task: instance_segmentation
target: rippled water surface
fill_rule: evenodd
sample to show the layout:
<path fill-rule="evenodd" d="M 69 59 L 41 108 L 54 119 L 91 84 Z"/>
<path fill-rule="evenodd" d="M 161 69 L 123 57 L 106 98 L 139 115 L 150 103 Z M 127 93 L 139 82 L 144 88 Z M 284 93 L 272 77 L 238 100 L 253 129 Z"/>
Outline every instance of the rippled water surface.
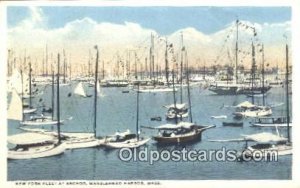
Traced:
<path fill-rule="evenodd" d="M 189 162 L 159 161 L 151 165 L 147 162 L 136 161 L 122 162 L 118 157 L 118 150 L 107 150 L 101 147 L 72 150 L 68 150 L 62 155 L 53 157 L 27 160 L 8 160 L 8 180 L 73 180 L 77 179 L 90 180 L 106 180 L 149 179 L 164 180 L 183 179 L 199 180 L 216 179 L 291 179 L 292 156 L 280 156 L 278 162 L 218 162 L 214 161 L 206 162 Z M 220 149 L 224 146 L 228 149 L 242 150 L 244 143 L 230 143 L 209 142 L 208 139 L 224 139 L 241 138 L 241 134 L 250 134 L 265 131 L 276 133 L 273 128 L 254 128 L 249 126 L 250 119 L 244 119 L 244 127 L 222 127 L 222 120 L 213 119 L 209 117 L 217 115 L 227 115 L 230 119 L 233 108 L 224 108 L 224 105 L 235 105 L 246 100 L 246 96 L 217 96 L 208 91 L 195 86 L 191 90 L 193 120 L 199 124 L 215 124 L 217 127 L 203 132 L 202 141 L 186 146 L 158 146 L 151 140 L 146 146 L 148 150 L 179 149 L 185 148 L 190 149 Z M 97 136 L 112 135 L 116 130 L 123 131 L 129 129 L 135 132 L 136 116 L 136 93 L 130 89 L 130 93 L 122 93 L 123 88 L 102 88 L 103 96 L 99 98 L 98 109 Z M 61 87 L 61 108 L 62 118 L 74 117 L 60 128 L 64 131 L 92 131 L 93 110 L 93 98 L 81 98 L 75 95 L 67 96 L 76 85 Z M 142 93 L 140 97 L 140 125 L 149 126 L 156 126 L 165 123 L 164 116 L 166 109 L 161 106 L 173 103 L 172 93 Z M 283 88 L 273 88 L 267 99 L 268 104 L 284 102 Z M 50 99 L 51 87 L 47 87 L 43 95 L 34 99 L 36 105 L 41 97 L 46 104 L 51 105 Z M 9 121 L 8 135 L 20 132 L 18 122 Z M 273 109 L 273 115 L 284 115 L 285 105 Z M 154 130 L 142 129 L 143 136 L 150 136 L 156 134 Z M 152 116 L 160 116 L 164 118 L 162 122 L 149 121 Z M 282 127 L 279 132 L 286 136 L 286 130 Z M 91 94 L 94 89 L 86 87 Z M 184 92 L 184 100 L 186 101 L 186 92 Z"/>

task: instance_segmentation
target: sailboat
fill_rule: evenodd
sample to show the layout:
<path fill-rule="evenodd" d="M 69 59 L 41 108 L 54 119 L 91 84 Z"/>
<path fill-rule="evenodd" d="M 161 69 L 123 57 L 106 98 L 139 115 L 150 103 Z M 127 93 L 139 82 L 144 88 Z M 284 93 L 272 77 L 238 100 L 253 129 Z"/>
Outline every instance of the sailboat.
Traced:
<path fill-rule="evenodd" d="M 22 133 L 14 135 L 8 137 L 8 142 L 16 146 L 8 150 L 8 159 L 25 159 L 40 158 L 53 156 L 63 154 L 65 150 L 65 143 L 62 143 L 61 139 L 60 130 L 60 116 L 59 93 L 59 82 L 57 85 L 58 89 L 57 90 L 57 104 L 58 102 L 57 109 L 57 137 L 55 137 L 38 133 Z M 58 72 L 57 76 L 59 81 L 59 62 L 58 65 Z M 58 58 L 59 60 L 59 53 Z"/>
<path fill-rule="evenodd" d="M 167 108 L 166 119 L 169 120 L 173 120 L 176 118 L 180 118 L 180 119 L 189 117 L 188 116 L 188 108 L 184 102 L 183 104 L 183 58 L 184 54 L 185 48 L 183 45 L 183 34 L 181 34 L 181 39 L 182 43 L 181 50 L 181 64 L 180 69 L 181 67 L 180 74 L 180 103 L 163 106 Z M 174 98 L 175 97 L 175 93 L 173 93 Z M 175 83 L 174 84 L 175 86 Z"/>
<path fill-rule="evenodd" d="M 137 108 L 136 127 L 136 134 L 132 134 L 129 130 L 121 134 L 115 134 L 115 136 L 113 137 L 108 137 L 105 141 L 103 145 L 108 148 L 114 149 L 121 148 L 136 148 L 146 144 L 150 139 L 151 138 L 146 138 L 140 137 L 139 122 L 139 84 L 138 82 L 137 89 Z"/>
<path fill-rule="evenodd" d="M 271 107 L 265 106 L 264 105 L 262 106 L 252 104 L 254 103 L 254 90 L 253 90 L 255 75 L 255 66 L 256 68 L 255 61 L 255 49 L 253 43 L 252 44 L 252 70 L 251 68 L 252 76 L 252 103 L 251 103 L 247 101 L 243 104 L 242 102 L 239 107 L 240 107 L 236 113 L 235 111 L 234 115 L 237 117 L 260 117 L 272 115 L 272 111 Z M 263 84 L 262 93 L 263 94 L 265 94 L 264 86 Z M 263 104 L 264 102 L 265 104 L 264 96 L 263 99 Z M 263 82 L 264 84 L 264 79 Z"/>
<path fill-rule="evenodd" d="M 93 95 L 90 95 L 86 94 L 86 93 L 83 86 L 82 82 L 79 82 L 75 89 L 74 90 L 74 94 L 76 94 L 82 97 L 87 98 L 85 97 L 90 97 Z"/>
<path fill-rule="evenodd" d="M 203 131 L 207 129 L 215 127 L 214 125 L 209 126 L 197 125 L 193 123 L 192 116 L 191 102 L 190 98 L 189 79 L 189 74 L 187 69 L 187 74 L 188 94 L 189 108 L 189 112 L 190 122 L 186 122 L 182 121 L 178 123 L 177 115 L 176 113 L 175 120 L 175 125 L 173 124 L 167 124 L 159 126 L 153 128 L 151 129 L 156 129 L 159 131 L 157 136 L 153 136 L 153 139 L 159 144 L 177 144 L 193 142 L 201 140 L 202 134 Z M 174 70 L 173 72 L 173 80 L 172 78 L 173 85 L 173 89 L 175 88 L 174 83 Z M 174 94 L 174 106 L 176 106 L 176 99 Z"/>
<path fill-rule="evenodd" d="M 276 125 L 276 127 L 277 135 L 265 132 L 252 135 L 247 135 L 245 136 L 245 140 L 249 140 L 249 139 L 256 142 L 256 144 L 249 146 L 246 145 L 246 147 L 241 153 L 241 157 L 245 156 L 249 157 L 253 157 L 254 152 L 258 150 L 265 154 L 269 153 L 273 151 L 277 153 L 277 155 L 291 155 L 292 153 L 292 145 L 290 135 L 290 127 L 289 100 L 288 95 L 289 91 L 288 84 L 289 84 L 288 77 L 288 45 L 286 45 L 286 104 L 286 114 L 287 122 L 286 120 L 287 128 L 287 138 L 284 137 L 280 135 Z"/>
<path fill-rule="evenodd" d="M 96 45 L 95 48 L 97 50 L 95 68 L 95 75 L 94 94 L 94 127 L 93 125 L 94 132 L 92 133 L 66 133 L 68 132 L 63 133 L 66 146 L 67 149 L 75 149 L 92 147 L 96 147 L 101 145 L 104 143 L 104 139 L 98 138 L 97 137 L 96 129 L 97 127 L 97 94 L 99 90 L 98 88 L 99 84 L 97 84 L 98 80 L 98 61 L 99 55 L 98 48 Z"/>
<path fill-rule="evenodd" d="M 286 116 L 277 116 L 265 117 L 261 117 L 255 118 L 253 122 L 251 122 L 252 126 L 255 127 L 292 127 L 292 123 L 289 116 L 289 90 L 289 83 L 288 79 L 289 75 L 288 68 L 288 46 L 286 46 L 286 86 L 286 94 L 285 92 L 286 98 L 286 110 L 287 112 Z"/>
<path fill-rule="evenodd" d="M 243 23 L 239 20 L 236 20 L 236 25 L 235 23 L 236 31 L 235 50 L 235 65 L 234 69 L 235 69 L 233 82 L 228 82 L 228 78 L 224 84 L 224 81 L 217 81 L 209 86 L 209 90 L 214 93 L 218 95 L 229 95 L 248 94 L 252 94 L 253 90 L 255 92 L 260 92 L 263 90 L 264 93 L 270 90 L 271 88 L 270 86 L 266 86 L 263 88 L 260 85 L 250 86 L 246 83 L 241 83 L 238 79 L 238 54 L 240 50 L 239 49 L 239 25 Z"/>
<path fill-rule="evenodd" d="M 37 133 L 50 136 L 57 138 L 58 136 L 60 136 L 62 141 L 65 145 L 66 150 L 67 149 L 74 149 L 91 147 L 95 147 L 101 145 L 102 141 L 101 140 L 96 138 L 96 126 L 94 126 L 94 133 L 71 132 L 62 132 L 58 135 L 56 132 L 43 129 L 35 128 L 37 129 L 30 129 L 22 127 L 19 129 L 21 129 L 28 132 Z M 60 85 L 59 80 L 58 78 L 57 80 L 57 89 L 59 90 Z M 96 110 L 95 112 L 94 111 L 96 117 Z M 59 58 L 58 60 L 58 65 L 59 63 Z M 96 104 L 95 107 L 96 109 Z"/>

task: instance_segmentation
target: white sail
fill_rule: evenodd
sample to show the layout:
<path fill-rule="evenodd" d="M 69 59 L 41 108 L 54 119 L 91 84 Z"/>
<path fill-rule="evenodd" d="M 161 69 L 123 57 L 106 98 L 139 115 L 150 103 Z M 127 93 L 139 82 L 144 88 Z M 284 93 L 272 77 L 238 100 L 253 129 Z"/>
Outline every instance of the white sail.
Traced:
<path fill-rule="evenodd" d="M 12 90 L 12 95 L 10 104 L 8 110 L 8 119 L 15 120 L 19 120 L 20 122 L 23 118 L 22 105 L 22 101 L 19 95 L 18 95 L 16 90 Z"/>
<path fill-rule="evenodd" d="M 79 83 L 76 87 L 74 91 L 75 94 L 85 97 L 87 96 L 84 90 L 83 86 L 81 82 L 79 82 Z"/>

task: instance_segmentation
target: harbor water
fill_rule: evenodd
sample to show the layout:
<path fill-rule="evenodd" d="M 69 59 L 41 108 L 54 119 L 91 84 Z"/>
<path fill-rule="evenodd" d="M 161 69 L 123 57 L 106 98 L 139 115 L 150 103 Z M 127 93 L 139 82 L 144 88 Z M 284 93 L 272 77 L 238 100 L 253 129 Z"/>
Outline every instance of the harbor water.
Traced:
<path fill-rule="evenodd" d="M 233 180 L 274 179 L 292 179 L 292 155 L 279 156 L 277 162 L 269 162 L 265 161 L 257 162 L 252 161 L 248 162 L 228 161 L 219 162 L 215 160 L 211 161 L 159 161 L 152 163 L 140 161 L 132 161 L 124 162 L 119 159 L 119 150 L 108 150 L 102 147 L 68 150 L 62 155 L 52 157 L 24 160 L 8 160 L 8 181 L 23 180 L 146 180 L 218 180 L 222 179 Z M 216 125 L 216 127 L 203 132 L 201 141 L 183 146 L 158 146 L 152 139 L 145 147 L 149 150 L 159 150 L 166 149 L 171 150 L 184 148 L 188 149 L 205 150 L 220 149 L 224 147 L 228 149 L 242 150 L 245 146 L 245 142 L 213 142 L 209 140 L 216 140 L 242 138 L 242 135 L 264 132 L 276 133 L 275 128 L 256 128 L 250 126 L 250 118 L 244 119 L 244 127 L 223 127 L 221 122 L 231 119 L 234 108 L 230 107 L 246 100 L 252 101 L 244 95 L 228 96 L 215 95 L 208 90 L 197 86 L 192 86 L 191 94 L 193 121 L 201 125 Z M 128 93 L 121 93 L 125 88 L 101 88 L 102 96 L 98 98 L 97 129 L 97 137 L 111 135 L 118 131 L 124 131 L 128 129 L 134 133 L 136 129 L 136 92 L 130 89 Z M 62 131 L 77 132 L 93 132 L 93 98 L 82 98 L 73 94 L 68 97 L 68 93 L 72 93 L 77 83 L 73 83 L 69 86 L 61 86 L 61 119 L 68 119 L 61 127 Z M 139 126 L 155 127 L 166 123 L 165 117 L 166 109 L 163 105 L 173 104 L 173 92 L 163 92 L 159 93 L 140 93 Z M 284 88 L 272 88 L 266 100 L 267 104 L 274 105 L 284 103 L 273 108 L 273 115 L 285 115 L 285 105 Z M 38 106 L 44 103 L 50 108 L 51 102 L 51 86 L 41 86 L 40 90 L 44 93 L 33 99 L 33 105 Z M 19 122 L 8 120 L 8 135 L 23 132 L 19 129 Z M 157 134 L 156 130 L 141 128 L 141 137 L 150 137 Z M 213 119 L 210 117 L 220 115 L 226 115 L 228 119 Z M 150 121 L 150 117 L 162 116 L 162 121 Z M 183 102 L 188 102 L 186 89 L 183 88 Z M 286 128 L 279 128 L 280 134 L 287 136 Z M 88 93 L 93 94 L 93 88 L 85 85 Z M 177 91 L 177 102 L 180 102 L 179 91 Z M 256 104 L 261 104 L 261 98 L 257 98 Z"/>

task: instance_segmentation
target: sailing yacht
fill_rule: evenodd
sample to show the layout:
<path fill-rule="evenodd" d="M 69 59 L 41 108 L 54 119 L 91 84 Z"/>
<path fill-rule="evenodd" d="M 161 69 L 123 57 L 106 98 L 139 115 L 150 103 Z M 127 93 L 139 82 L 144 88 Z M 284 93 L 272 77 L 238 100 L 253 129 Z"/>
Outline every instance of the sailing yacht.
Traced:
<path fill-rule="evenodd" d="M 186 122 L 182 121 L 178 123 L 177 115 L 177 111 L 175 111 L 176 116 L 175 117 L 175 124 L 167 124 L 159 126 L 152 128 L 158 130 L 158 134 L 157 136 L 153 136 L 153 139 L 159 144 L 178 144 L 191 142 L 200 141 L 202 136 L 202 132 L 207 129 L 215 127 L 214 125 L 209 126 L 197 125 L 193 123 L 192 116 L 191 102 L 190 98 L 189 79 L 189 74 L 187 69 L 187 82 L 188 86 L 187 88 L 188 94 L 189 108 L 189 112 L 190 122 Z M 173 70 L 172 79 L 173 85 L 173 89 L 175 89 L 174 82 L 174 72 Z M 176 100 L 175 93 L 173 93 L 174 105 L 175 107 L 176 105 Z"/>
<path fill-rule="evenodd" d="M 273 151 L 277 153 L 277 155 L 291 155 L 292 153 L 292 145 L 290 135 L 290 127 L 289 122 L 290 124 L 289 103 L 289 94 L 288 96 L 289 90 L 288 85 L 289 83 L 288 78 L 289 74 L 288 65 L 288 45 L 286 45 L 286 110 L 287 138 L 284 137 L 280 135 L 276 125 L 275 127 L 277 132 L 277 135 L 265 132 L 252 135 L 247 135 L 245 136 L 245 140 L 251 140 L 256 142 L 257 143 L 251 146 L 246 146 L 245 150 L 243 150 L 241 154 L 248 157 L 253 157 L 254 152 L 257 150 L 261 151 L 263 154 L 267 154 L 268 152 Z"/>
<path fill-rule="evenodd" d="M 110 137 L 109 139 L 105 139 L 105 141 L 103 145 L 107 148 L 115 149 L 120 148 L 136 148 L 146 144 L 150 139 L 151 138 L 146 138 L 140 137 L 139 124 L 139 83 L 137 86 L 137 108 L 136 127 L 136 133 L 134 134 L 130 133 L 129 129 L 125 132 L 120 134 L 121 133 L 116 133 L 114 137 Z"/>
<path fill-rule="evenodd" d="M 251 123 L 253 127 L 287 127 L 288 125 L 287 120 L 288 122 L 287 117 L 283 116 L 273 116 L 269 117 L 263 117 L 255 118 Z M 289 122 L 289 126 L 292 127 L 292 122 Z"/>
<path fill-rule="evenodd" d="M 239 109 L 240 110 L 236 112 L 233 114 L 237 117 L 260 117 L 272 115 L 272 111 L 271 107 L 267 106 L 264 106 L 265 104 L 265 99 L 263 95 L 263 106 L 255 105 L 253 104 L 254 102 L 254 92 L 253 88 L 255 77 L 255 70 L 256 66 L 255 59 L 255 49 L 253 43 L 252 44 L 252 70 L 251 68 L 252 76 L 252 103 L 251 103 L 247 101 L 238 105 Z M 263 85 L 262 94 L 265 94 L 264 88 L 264 84 Z M 262 72 L 263 78 L 262 84 L 263 83 L 264 83 L 264 72 Z M 263 64 L 263 69 L 261 70 L 264 70 L 264 66 Z M 263 58 L 263 62 L 264 64 L 264 60 Z M 263 48 L 262 51 L 263 53 Z"/>
<path fill-rule="evenodd" d="M 86 93 L 83 86 L 82 82 L 79 82 L 75 89 L 74 90 L 74 94 L 76 94 L 80 96 L 85 98 L 88 97 L 92 97 L 92 95 L 90 95 L 86 94 Z"/>
<path fill-rule="evenodd" d="M 252 126 L 255 127 L 292 127 L 292 124 L 289 113 L 289 87 L 289 83 L 288 79 L 289 75 L 288 64 L 288 46 L 286 46 L 286 80 L 285 84 L 286 90 L 285 94 L 286 98 L 286 109 L 287 113 L 286 116 L 279 116 L 263 117 L 255 118 L 253 122 L 251 122 Z"/>
<path fill-rule="evenodd" d="M 287 138 L 277 135 L 275 135 L 271 133 L 263 132 L 264 133 L 260 133 L 249 135 L 245 135 L 245 138 L 244 138 L 246 142 L 251 141 L 255 142 L 255 144 L 246 147 L 240 154 L 240 158 L 241 158 L 243 154 L 243 157 L 252 157 L 254 156 L 256 151 L 260 151 L 262 153 L 263 157 L 271 157 L 270 154 L 272 152 L 276 152 L 278 156 L 287 155 L 291 155 L 292 153 L 292 145 L 289 143 Z"/>
<path fill-rule="evenodd" d="M 27 159 L 40 158 L 53 156 L 63 154 L 65 150 L 65 144 L 59 144 L 56 138 L 55 138 L 51 136 L 38 133 L 19 133 L 21 134 L 13 135 L 8 137 L 8 142 L 11 144 L 15 145 L 15 147 L 8 150 L 8 154 L 7 158 L 10 159 Z"/>
<path fill-rule="evenodd" d="M 46 135 L 39 133 L 22 133 L 14 135 L 8 137 L 8 142 L 16 146 L 15 147 L 8 149 L 8 159 L 27 159 L 47 157 L 58 155 L 64 153 L 65 149 L 65 143 L 62 143 L 61 139 L 60 130 L 60 117 L 59 94 L 59 82 L 57 85 L 58 89 L 57 90 L 57 100 L 58 104 L 57 107 L 57 137 Z M 21 121 L 24 117 L 20 115 L 12 117 L 9 114 L 9 118 L 16 118 L 14 119 L 20 118 L 19 121 Z M 57 76 L 59 81 L 59 62 L 58 65 L 58 72 Z M 59 53 L 58 58 L 59 60 Z M 17 100 L 19 99 L 14 99 Z"/>

